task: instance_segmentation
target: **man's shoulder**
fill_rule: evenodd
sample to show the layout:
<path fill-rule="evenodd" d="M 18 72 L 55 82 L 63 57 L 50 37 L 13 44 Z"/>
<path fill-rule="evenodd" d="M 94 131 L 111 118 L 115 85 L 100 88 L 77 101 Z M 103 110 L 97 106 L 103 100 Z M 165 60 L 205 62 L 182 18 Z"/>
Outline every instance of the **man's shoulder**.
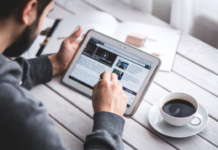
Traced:
<path fill-rule="evenodd" d="M 1 98 L 0 103 L 3 99 L 7 98 L 8 99 L 12 99 L 17 98 L 22 95 L 20 91 L 20 89 L 19 91 L 17 85 L 12 82 L 4 81 L 0 81 L 0 90 L 1 88 L 0 93 L 0 100 Z"/>
<path fill-rule="evenodd" d="M 38 108 L 36 107 L 42 106 L 41 102 L 34 97 L 31 93 L 24 88 L 16 84 L 15 84 L 8 82 L 0 82 L 0 112 L 3 111 L 13 111 L 17 110 L 17 111 L 26 109 L 27 112 L 33 110 Z"/>
<path fill-rule="evenodd" d="M 7 62 L 4 57 L 0 54 L 0 84 L 6 82 L 15 84 L 19 82 L 21 80 L 22 76 L 22 71 L 20 66 L 17 62 L 13 61 L 9 61 Z"/>
<path fill-rule="evenodd" d="M 9 82 L 0 82 L 0 117 L 1 121 L 0 126 L 0 150 L 8 144 L 5 142 L 12 142 L 13 143 L 12 147 L 23 147 L 17 149 L 59 149 L 64 149 L 57 132 L 55 126 L 54 122 L 50 119 L 48 114 L 45 108 L 42 104 L 33 97 L 30 92 L 23 88 L 18 85 L 15 85 Z"/>

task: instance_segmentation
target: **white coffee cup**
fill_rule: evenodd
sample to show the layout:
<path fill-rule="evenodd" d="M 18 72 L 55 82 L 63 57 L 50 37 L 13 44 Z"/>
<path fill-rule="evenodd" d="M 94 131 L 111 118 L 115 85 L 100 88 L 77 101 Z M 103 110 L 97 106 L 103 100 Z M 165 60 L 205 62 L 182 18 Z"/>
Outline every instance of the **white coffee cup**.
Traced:
<path fill-rule="evenodd" d="M 161 98 L 161 100 L 159 102 L 159 106 L 160 112 L 164 120 L 168 123 L 175 126 L 183 126 L 189 124 L 189 123 L 194 126 L 197 126 L 201 124 L 203 120 L 203 117 L 199 114 L 197 113 L 199 108 L 199 105 L 195 98 L 187 94 L 179 92 L 174 92 L 169 94 L 168 94 Z M 181 99 L 190 102 L 195 108 L 195 113 L 187 117 L 174 117 L 167 114 L 162 109 L 165 103 L 174 99 Z"/>

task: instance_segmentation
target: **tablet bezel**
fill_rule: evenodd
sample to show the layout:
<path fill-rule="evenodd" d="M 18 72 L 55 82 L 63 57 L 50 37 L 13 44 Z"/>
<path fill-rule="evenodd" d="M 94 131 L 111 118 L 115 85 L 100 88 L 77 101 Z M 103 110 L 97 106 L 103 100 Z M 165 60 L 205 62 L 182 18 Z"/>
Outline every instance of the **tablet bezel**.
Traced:
<path fill-rule="evenodd" d="M 66 85 L 82 93 L 91 98 L 93 90 L 84 85 L 81 84 L 69 78 L 70 74 L 75 66 L 86 45 L 90 39 L 91 38 L 101 39 L 99 40 L 103 42 L 104 42 L 136 56 L 152 63 L 152 66 L 147 76 L 141 86 L 134 100 L 130 106 L 130 108 L 126 107 L 126 110 L 125 115 L 133 115 L 141 102 L 148 88 L 159 68 L 161 63 L 160 59 L 154 56 L 144 52 L 136 48 L 125 43 L 123 43 L 117 40 L 102 34 L 98 32 L 93 30 L 89 30 L 82 42 L 66 72 L 62 79 L 62 82 Z"/>

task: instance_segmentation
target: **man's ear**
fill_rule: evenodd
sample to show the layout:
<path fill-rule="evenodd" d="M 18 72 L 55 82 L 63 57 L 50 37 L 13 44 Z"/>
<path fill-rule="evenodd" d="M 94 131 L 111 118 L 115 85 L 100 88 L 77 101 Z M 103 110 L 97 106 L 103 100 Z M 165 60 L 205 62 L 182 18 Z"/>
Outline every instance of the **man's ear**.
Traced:
<path fill-rule="evenodd" d="M 21 13 L 22 17 L 21 20 L 22 18 L 22 23 L 28 26 L 29 25 L 31 25 L 35 20 L 37 16 L 37 7 L 38 3 L 37 0 L 30 0 L 24 7 Z"/>

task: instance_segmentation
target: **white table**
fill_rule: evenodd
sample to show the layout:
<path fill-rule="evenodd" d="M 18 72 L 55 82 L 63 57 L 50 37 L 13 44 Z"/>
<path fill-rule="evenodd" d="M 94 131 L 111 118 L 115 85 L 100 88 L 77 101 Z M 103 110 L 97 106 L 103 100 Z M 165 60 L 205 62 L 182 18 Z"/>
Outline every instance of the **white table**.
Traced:
<path fill-rule="evenodd" d="M 197 150 L 201 149 L 206 150 L 218 149 L 218 50 L 189 35 L 183 34 L 177 53 L 173 69 L 171 73 L 163 72 L 159 72 L 156 77 L 139 108 L 135 115 L 133 117 L 129 118 L 124 117 L 126 122 L 123 134 L 123 139 L 125 150 L 130 149 L 162 149 L 186 149 Z M 92 104 L 90 99 L 65 86 L 60 83 L 61 76 L 56 76 L 48 83 L 40 85 L 32 89 L 31 92 L 42 101 L 48 110 L 50 115 L 54 120 L 65 144 L 71 149 L 82 150 L 86 135 L 91 133 L 93 124 L 93 115 Z M 209 114 L 209 122 L 206 128 L 198 134 L 189 138 L 177 139 L 164 136 L 155 131 L 150 125 L 148 121 L 148 113 L 153 104 L 157 102 L 164 95 L 172 91 L 183 91 L 192 95 L 206 108 Z M 104 11 L 109 13 L 116 17 L 120 21 L 134 21 L 146 23 L 158 26 L 171 28 L 168 24 L 148 14 L 145 14 L 119 1 L 113 0 L 56 0 L 54 11 L 48 15 L 53 18 L 61 18 L 65 16 L 94 11 Z"/>

